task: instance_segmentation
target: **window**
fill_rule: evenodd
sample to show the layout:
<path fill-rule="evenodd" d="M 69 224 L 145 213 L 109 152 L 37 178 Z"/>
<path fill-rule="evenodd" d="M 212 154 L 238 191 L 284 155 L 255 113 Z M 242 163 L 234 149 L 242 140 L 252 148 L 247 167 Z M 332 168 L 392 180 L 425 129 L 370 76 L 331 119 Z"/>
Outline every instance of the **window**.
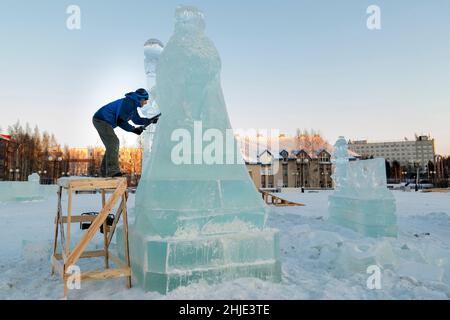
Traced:
<path fill-rule="evenodd" d="M 330 159 L 328 154 L 324 152 L 322 153 L 321 154 L 319 160 L 321 162 L 330 162 Z"/>

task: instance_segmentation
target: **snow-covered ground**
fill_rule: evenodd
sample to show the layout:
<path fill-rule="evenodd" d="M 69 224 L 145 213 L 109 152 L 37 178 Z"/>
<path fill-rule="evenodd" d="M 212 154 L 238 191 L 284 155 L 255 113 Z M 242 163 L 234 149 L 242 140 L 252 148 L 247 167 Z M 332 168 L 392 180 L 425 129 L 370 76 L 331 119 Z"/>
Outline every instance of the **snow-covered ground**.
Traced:
<path fill-rule="evenodd" d="M 276 284 L 254 279 L 241 279 L 214 285 L 199 283 L 177 289 L 165 296 L 155 293 L 145 293 L 139 288 L 126 289 L 124 279 L 90 282 L 83 282 L 81 290 L 70 291 L 68 299 L 450 299 L 450 194 L 402 192 L 396 190 L 399 235 L 397 239 L 387 238 L 377 239 L 365 238 L 350 230 L 327 223 L 327 191 L 307 193 L 288 193 L 281 195 L 289 199 L 305 203 L 307 207 L 274 207 L 268 220 L 269 227 L 280 229 L 283 282 Z M 62 282 L 58 277 L 50 275 L 49 257 L 54 228 L 53 224 L 56 206 L 56 196 L 40 202 L 10 203 L 0 203 L 0 299 L 60 299 L 63 291 Z M 77 212 L 99 211 L 100 195 L 77 195 L 74 204 Z M 367 280 L 370 275 L 366 272 L 369 265 L 381 266 L 381 290 L 368 290 Z M 88 267 L 102 266 L 102 260 L 84 260 Z M 134 196 L 131 194 L 128 205 L 132 224 L 133 216 Z M 100 245 L 102 240 L 99 236 L 95 241 Z M 74 224 L 72 229 L 82 234 Z"/>

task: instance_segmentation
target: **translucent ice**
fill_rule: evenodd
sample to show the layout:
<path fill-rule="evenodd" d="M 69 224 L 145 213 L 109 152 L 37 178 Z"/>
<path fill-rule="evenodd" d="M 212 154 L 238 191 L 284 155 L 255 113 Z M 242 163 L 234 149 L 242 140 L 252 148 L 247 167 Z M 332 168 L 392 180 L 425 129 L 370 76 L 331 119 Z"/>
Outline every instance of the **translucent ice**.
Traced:
<path fill-rule="evenodd" d="M 329 198 L 329 204 L 330 220 L 338 224 L 352 229 L 366 236 L 378 237 L 383 236 L 397 236 L 397 231 L 395 210 L 396 212 L 395 200 L 391 191 L 387 189 L 385 165 L 385 160 L 381 158 L 358 161 L 349 161 L 347 145 L 346 141 L 344 137 L 340 137 L 335 144 L 335 150 L 333 154 L 334 171 L 333 178 L 335 182 L 335 192 Z"/>
<path fill-rule="evenodd" d="M 196 130 L 199 122 L 204 133 L 210 128 L 224 137 L 231 128 L 220 83 L 221 60 L 213 42 L 206 36 L 203 13 L 193 7 L 183 7 L 176 9 L 174 33 L 162 52 L 156 67 L 156 100 L 162 113 L 155 136 L 150 157 L 144 168 L 136 196 L 136 220 L 130 231 L 130 245 L 133 271 L 139 283 L 147 290 L 164 292 L 200 279 L 213 282 L 245 276 L 259 277 L 263 279 L 280 280 L 281 276 L 277 231 L 265 229 L 267 209 L 241 160 L 228 164 L 198 162 L 194 164 L 173 162 L 173 151 L 180 142 L 173 139 L 173 133 L 182 130 L 191 138 L 188 148 L 182 151 L 184 156 L 195 158 L 199 151 L 196 147 L 198 137 L 202 143 L 203 133 Z M 230 152 L 237 151 L 233 158 L 241 156 L 237 148 L 217 152 L 228 159 Z"/>
<path fill-rule="evenodd" d="M 149 39 L 144 45 L 144 58 L 145 56 L 144 64 L 147 81 L 147 87 L 150 93 L 150 98 L 148 104 L 144 107 L 142 111 L 145 117 L 151 118 L 159 113 L 159 108 L 155 100 L 156 93 L 155 88 L 156 66 L 164 47 L 163 43 L 156 39 Z M 154 137 L 156 125 L 150 125 L 143 134 L 143 167 L 146 166 L 149 159 Z"/>
<path fill-rule="evenodd" d="M 40 178 L 38 174 L 34 173 L 28 177 L 28 181 L 4 181 L 0 182 L 0 201 L 4 202 L 15 201 L 23 201 L 42 200 L 46 195 L 43 188 L 40 184 Z"/>

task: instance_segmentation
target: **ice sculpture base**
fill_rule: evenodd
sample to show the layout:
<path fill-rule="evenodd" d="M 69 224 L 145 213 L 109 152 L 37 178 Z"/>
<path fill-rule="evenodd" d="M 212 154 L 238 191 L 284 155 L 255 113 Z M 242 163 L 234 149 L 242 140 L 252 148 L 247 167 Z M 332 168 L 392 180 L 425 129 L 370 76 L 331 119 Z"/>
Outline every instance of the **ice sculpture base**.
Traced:
<path fill-rule="evenodd" d="M 329 202 L 330 221 L 342 226 L 349 228 L 363 235 L 371 237 L 397 237 L 396 217 L 395 213 L 396 207 L 394 198 L 387 198 L 359 199 L 338 195 L 329 195 Z"/>
<path fill-rule="evenodd" d="M 144 236 L 140 234 L 135 230 L 129 230 L 130 250 L 133 277 L 145 291 L 154 291 L 164 294 L 181 286 L 185 286 L 203 280 L 210 284 L 217 283 L 222 281 L 245 277 L 253 277 L 276 282 L 281 281 L 281 265 L 279 257 L 279 239 L 277 230 L 267 230 L 209 236 L 201 236 L 189 238 L 177 238 L 173 237 L 163 238 Z M 124 252 L 121 247 L 123 243 L 122 229 L 117 229 L 117 236 L 118 252 Z"/>

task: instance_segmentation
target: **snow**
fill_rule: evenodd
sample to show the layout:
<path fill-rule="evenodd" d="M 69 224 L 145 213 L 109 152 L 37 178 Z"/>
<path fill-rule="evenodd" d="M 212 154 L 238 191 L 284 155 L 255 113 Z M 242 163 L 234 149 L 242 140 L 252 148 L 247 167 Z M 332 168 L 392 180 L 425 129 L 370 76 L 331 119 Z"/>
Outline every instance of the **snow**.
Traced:
<path fill-rule="evenodd" d="M 242 279 L 211 285 L 202 282 L 174 290 L 165 296 L 150 292 L 146 293 L 136 286 L 130 290 L 126 289 L 124 279 L 90 282 L 83 282 L 80 290 L 69 291 L 69 299 L 450 299 L 450 194 L 393 191 L 396 200 L 399 232 L 398 238 L 366 238 L 348 229 L 328 223 L 327 200 L 332 191 L 307 192 L 302 194 L 297 191 L 280 194 L 290 200 L 305 203 L 307 207 L 272 207 L 267 227 L 279 229 L 283 278 L 282 282 L 277 284 L 254 279 Z M 61 299 L 63 291 L 62 281 L 56 276 L 51 276 L 49 259 L 54 228 L 53 224 L 56 207 L 56 195 L 45 200 L 16 203 L 0 203 L 1 230 L 0 235 L 0 299 Z M 99 211 L 100 195 L 84 195 L 74 197 L 75 212 Z M 367 267 L 374 264 L 381 267 L 381 290 L 369 290 L 366 285 L 369 276 L 366 272 Z M 103 267 L 102 259 L 96 258 L 82 261 L 79 267 L 91 270 Z M 134 195 L 131 194 L 128 203 L 131 224 L 134 219 Z M 102 238 L 100 234 L 93 241 L 100 247 Z M 79 237 L 82 233 L 74 223 L 73 228 Z"/>

